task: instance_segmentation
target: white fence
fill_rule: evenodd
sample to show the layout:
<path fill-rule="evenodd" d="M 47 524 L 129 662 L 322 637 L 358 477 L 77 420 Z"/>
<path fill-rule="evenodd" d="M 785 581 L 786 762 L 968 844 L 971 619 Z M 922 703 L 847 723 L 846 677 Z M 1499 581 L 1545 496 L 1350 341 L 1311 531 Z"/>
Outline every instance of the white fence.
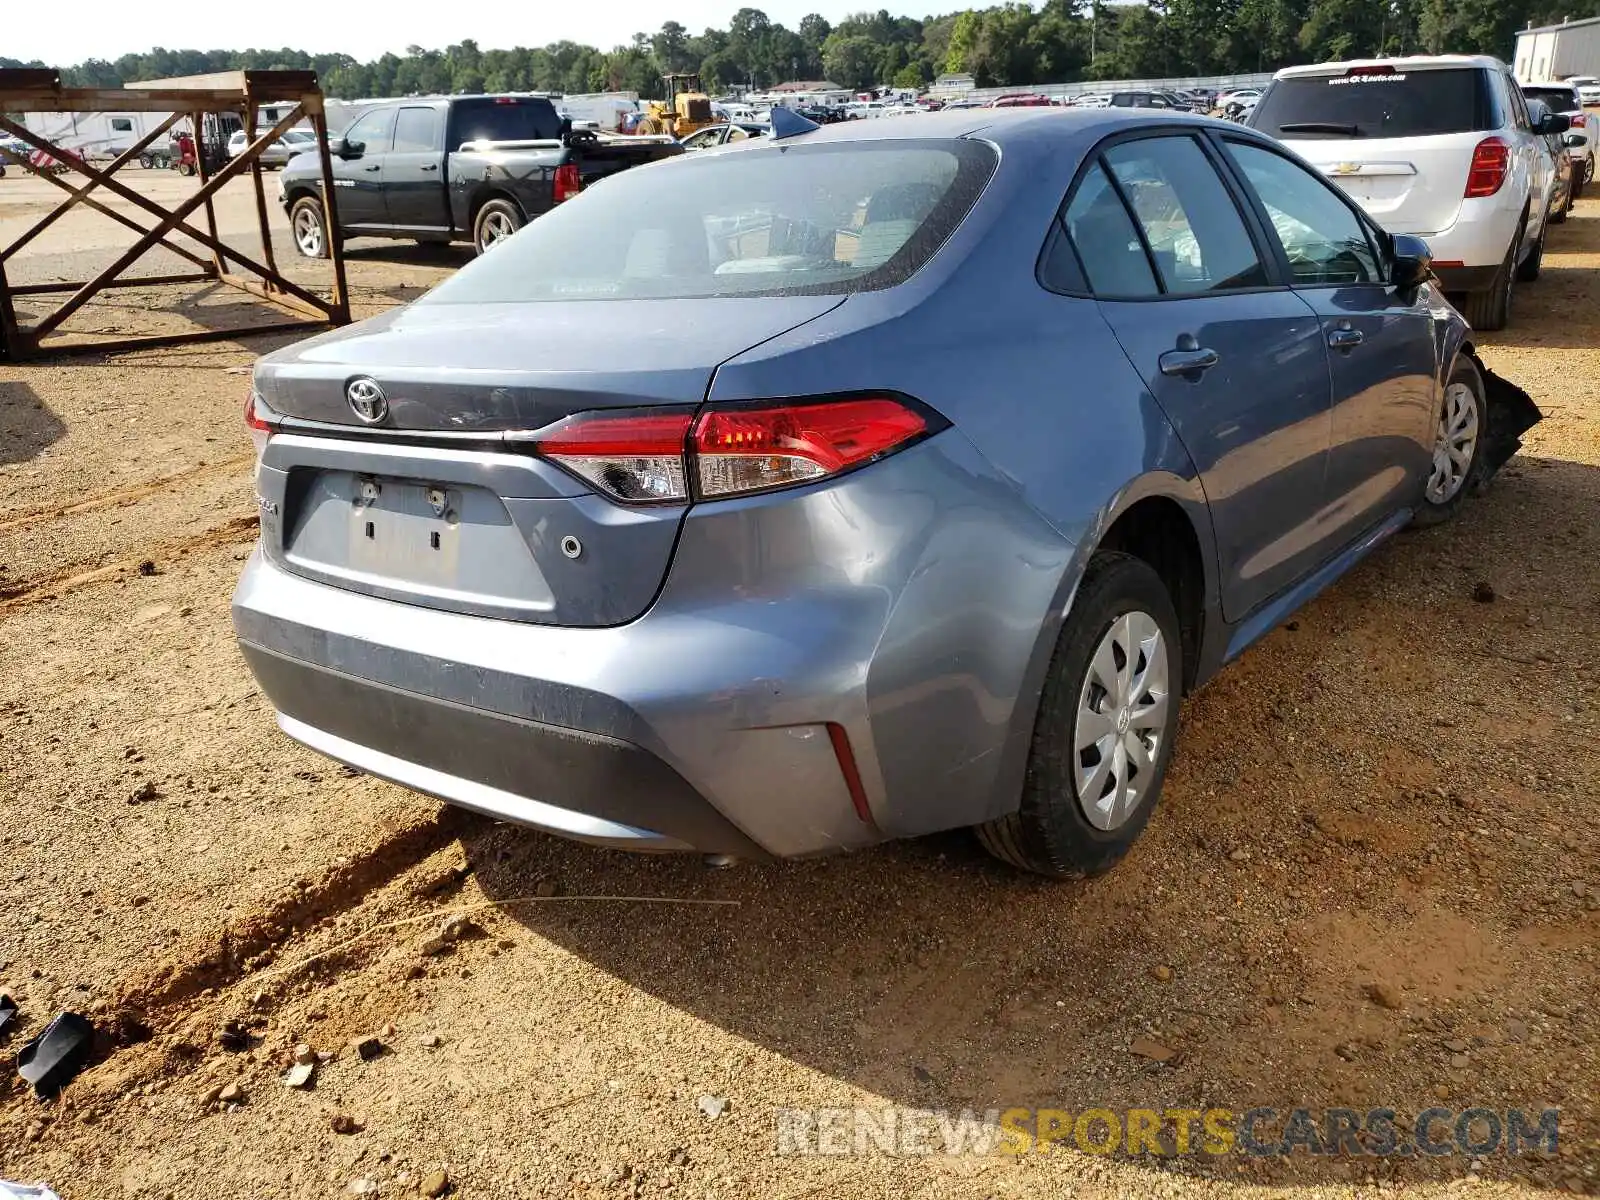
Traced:
<path fill-rule="evenodd" d="M 1105 93 L 1130 90 L 1166 90 L 1206 87 L 1218 91 L 1246 87 L 1263 87 L 1273 79 L 1273 73 L 1261 73 L 1206 77 L 1182 77 L 1142 80 L 1100 80 L 1058 84 L 1024 85 L 998 88 L 957 90 L 931 89 L 929 94 L 940 99 L 962 99 L 987 101 L 1004 95 L 1023 94 L 1039 94 L 1055 99 L 1064 99 L 1088 93 Z"/>

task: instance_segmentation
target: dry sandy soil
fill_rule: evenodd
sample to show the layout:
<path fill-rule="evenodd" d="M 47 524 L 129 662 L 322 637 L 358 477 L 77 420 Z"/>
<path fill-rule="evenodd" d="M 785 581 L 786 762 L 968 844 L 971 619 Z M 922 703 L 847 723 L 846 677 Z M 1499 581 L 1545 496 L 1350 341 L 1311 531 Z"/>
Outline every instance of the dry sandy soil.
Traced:
<path fill-rule="evenodd" d="M 241 376 L 266 339 L 0 369 L 0 982 L 22 1007 L 10 1052 L 63 1008 L 91 1014 L 101 1032 L 96 1062 L 53 1103 L 39 1102 L 8 1068 L 0 1076 L 0 1177 L 51 1181 L 68 1200 L 413 1195 L 425 1184 L 476 1197 L 956 1197 L 1540 1194 L 1600 1192 L 1600 845 L 1594 819 L 1600 768 L 1600 201 L 1587 200 L 1552 238 L 1543 280 L 1522 290 L 1513 331 L 1482 339 L 1486 361 L 1530 390 L 1548 417 L 1490 491 L 1449 527 L 1398 538 L 1186 704 L 1178 756 L 1150 831 L 1115 873 L 1080 885 L 1053 885 L 1008 873 L 958 834 L 834 860 L 710 870 L 689 859 L 631 857 L 577 846 L 463 814 L 326 762 L 282 738 L 231 641 L 227 597 L 254 535 Z M 790 1158 L 775 1154 L 774 1108 L 825 1105 L 1144 1107 L 1385 1105 L 1410 1114 L 1434 1104 L 1562 1109 L 1557 1157 L 1426 1160 L 1028 1156 Z M 441 278 L 458 256 L 356 246 L 350 272 L 361 312 L 370 313 Z M 42 278 L 106 256 L 85 229 L 10 265 Z M 309 1091 L 280 1082 L 299 1043 L 325 1054 Z M 0 239 L 26 195 L 0 180 Z M 460 914 L 472 925 L 437 954 L 428 940 Z M 151 312 L 175 302 L 135 288 L 116 299 Z M 365 1035 L 388 1047 L 369 1062 L 351 1048 Z M 698 1110 L 702 1094 L 731 1101 L 715 1120 Z"/>

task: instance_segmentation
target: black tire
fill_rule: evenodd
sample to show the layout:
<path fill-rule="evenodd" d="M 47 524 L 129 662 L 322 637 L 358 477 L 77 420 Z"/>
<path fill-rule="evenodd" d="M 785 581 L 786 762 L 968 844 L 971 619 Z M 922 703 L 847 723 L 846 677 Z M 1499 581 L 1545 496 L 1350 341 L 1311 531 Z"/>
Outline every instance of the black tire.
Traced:
<path fill-rule="evenodd" d="M 1572 177 L 1571 186 L 1571 200 L 1574 204 L 1582 197 L 1586 180 L 1583 169 L 1575 167 Z"/>
<path fill-rule="evenodd" d="M 1183 667 L 1179 622 L 1170 596 L 1159 575 L 1143 560 L 1125 553 L 1102 551 L 1091 559 L 1052 658 L 1040 702 L 1019 810 L 976 827 L 979 842 L 992 854 L 1018 868 L 1057 878 L 1080 878 L 1107 870 L 1125 854 L 1149 821 L 1158 799 L 1176 733 Z M 1120 824 L 1108 831 L 1090 822 L 1079 794 L 1075 767 L 1083 764 L 1074 746 L 1079 700 L 1089 686 L 1092 658 L 1117 619 L 1131 612 L 1142 612 L 1154 620 L 1166 645 L 1168 675 L 1165 713 L 1148 781 L 1140 787 L 1136 806 Z"/>
<path fill-rule="evenodd" d="M 1465 385 L 1475 407 L 1476 439 L 1467 465 L 1453 491 L 1439 499 L 1431 498 L 1435 476 L 1432 471 L 1421 501 L 1413 517 L 1413 524 L 1418 527 L 1429 527 L 1449 521 L 1458 513 L 1466 498 L 1477 486 L 1482 473 L 1483 449 L 1488 428 L 1488 414 L 1485 388 L 1480 372 L 1470 359 L 1462 357 L 1455 365 L 1440 398 L 1440 408 L 1436 417 L 1435 472 L 1439 469 L 1438 458 L 1440 434 L 1439 427 L 1444 425 L 1452 402 L 1451 391 L 1459 385 Z"/>
<path fill-rule="evenodd" d="M 195 164 L 180 162 L 177 167 L 179 174 L 183 176 L 192 176 L 196 174 L 196 169 Z"/>
<path fill-rule="evenodd" d="M 298 252 L 302 257 L 321 259 L 329 257 L 331 240 L 323 207 L 320 200 L 313 196 L 302 196 L 291 205 L 289 212 L 292 239 Z"/>
<path fill-rule="evenodd" d="M 473 244 L 476 253 L 481 255 L 489 250 L 494 244 L 521 229 L 525 222 L 520 209 L 511 201 L 501 198 L 488 200 L 481 208 L 475 218 L 473 226 Z"/>
<path fill-rule="evenodd" d="M 1465 294 L 1461 313 L 1474 330 L 1483 331 L 1503 330 L 1509 321 L 1516 273 L 1513 265 L 1516 248 L 1514 243 L 1496 274 L 1494 283 L 1486 290 Z"/>
<path fill-rule="evenodd" d="M 1517 282 L 1531 283 L 1539 278 L 1542 268 L 1542 261 L 1549 225 L 1555 219 L 1552 214 L 1542 227 L 1539 238 L 1518 266 L 1515 277 Z"/>
<path fill-rule="evenodd" d="M 139 156 L 138 161 L 141 168 L 148 170 L 154 167 L 155 161 L 150 154 L 144 153 Z"/>

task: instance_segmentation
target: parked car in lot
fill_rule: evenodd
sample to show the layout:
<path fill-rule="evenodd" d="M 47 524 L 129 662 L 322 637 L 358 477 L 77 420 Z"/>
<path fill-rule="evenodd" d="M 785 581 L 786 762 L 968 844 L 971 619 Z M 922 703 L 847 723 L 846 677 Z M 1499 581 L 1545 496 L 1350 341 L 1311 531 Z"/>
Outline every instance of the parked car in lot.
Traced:
<path fill-rule="evenodd" d="M 1561 136 L 1567 153 L 1572 160 L 1572 194 L 1574 198 L 1580 197 L 1586 184 L 1593 180 L 1595 151 L 1593 134 L 1598 126 L 1592 124 L 1575 85 L 1563 82 L 1546 83 L 1525 83 L 1521 85 L 1524 96 L 1531 102 L 1537 99 L 1546 104 L 1551 111 L 1567 116 L 1570 130 Z"/>
<path fill-rule="evenodd" d="M 1262 90 L 1257 88 L 1243 88 L 1224 93 L 1216 98 L 1215 102 L 1217 110 L 1230 119 L 1239 120 L 1248 115 L 1257 105 L 1262 95 Z"/>
<path fill-rule="evenodd" d="M 770 127 L 766 125 L 752 122 L 726 122 L 703 128 L 680 140 L 685 150 L 704 150 L 752 138 L 766 136 Z"/>
<path fill-rule="evenodd" d="M 1179 701 L 1405 525 L 1442 523 L 1515 448 L 1538 409 L 1476 362 L 1463 320 L 1432 291 L 1425 243 L 1388 234 L 1320 174 L 1264 134 L 1189 114 L 1051 109 L 999 121 L 982 111 L 838 125 L 626 172 L 562 205 L 412 304 L 258 359 L 245 418 L 257 443 L 261 537 L 232 602 L 239 643 L 287 734 L 359 769 L 504 819 L 608 846 L 800 856 L 969 825 L 1001 859 L 1048 875 L 1077 876 L 1115 863 L 1151 818 L 1172 753 Z"/>
<path fill-rule="evenodd" d="M 1326 172 L 1389 232 L 1414 234 L 1429 240 L 1436 273 L 1447 291 L 1459 296 L 1464 314 L 1475 329 L 1498 330 L 1508 323 L 1515 283 L 1538 278 L 1557 181 L 1544 136 L 1567 131 L 1566 117 L 1548 113 L 1539 128 L 1533 126 L 1523 94 L 1503 62 L 1484 56 L 1436 56 L 1317 64 L 1280 70 L 1247 124 L 1274 135 Z"/>
<path fill-rule="evenodd" d="M 409 238 L 424 242 L 470 241 L 480 254 L 592 183 L 632 166 L 683 153 L 683 148 L 670 138 L 616 136 L 572 130 L 548 98 L 533 96 L 458 96 L 390 101 L 368 108 L 331 146 L 339 237 L 366 236 Z M 296 248 L 303 256 L 326 257 L 330 233 L 320 191 L 320 161 L 314 153 L 292 158 L 281 176 L 280 199 L 290 219 Z"/>
<path fill-rule="evenodd" d="M 1561 224 L 1566 221 L 1574 202 L 1573 182 L 1575 174 L 1566 139 L 1571 135 L 1565 132 L 1544 134 L 1541 139 L 1549 161 L 1553 182 L 1548 219 L 1548 224 Z M 1547 127 L 1547 119 L 1551 111 L 1543 101 L 1530 98 L 1527 102 L 1531 124 L 1537 129 Z"/>
<path fill-rule="evenodd" d="M 1185 111 L 1187 106 L 1180 103 L 1172 96 L 1165 92 L 1141 90 L 1114 91 L 1110 96 L 1108 106 L 1118 108 L 1139 108 L 1181 111 Z"/>
<path fill-rule="evenodd" d="M 1578 89 L 1582 103 L 1587 106 L 1600 105 L 1600 78 L 1592 75 L 1576 75 L 1567 77 L 1565 81 Z"/>
<path fill-rule="evenodd" d="M 297 154 L 316 150 L 316 140 L 314 134 L 307 130 L 289 129 L 278 139 L 264 148 L 260 157 L 261 164 L 268 167 L 285 165 Z M 232 134 L 227 143 L 226 151 L 229 159 L 238 157 L 246 148 L 252 139 L 242 128 Z M 257 136 L 267 131 L 258 131 Z"/>

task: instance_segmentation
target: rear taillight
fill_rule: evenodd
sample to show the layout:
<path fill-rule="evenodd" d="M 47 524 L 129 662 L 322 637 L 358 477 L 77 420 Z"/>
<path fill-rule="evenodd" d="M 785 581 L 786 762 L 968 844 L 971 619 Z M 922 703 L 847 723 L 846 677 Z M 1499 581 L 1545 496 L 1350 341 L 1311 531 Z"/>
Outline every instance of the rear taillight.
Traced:
<path fill-rule="evenodd" d="M 1574 129 L 1582 129 L 1586 127 L 1587 118 L 1586 113 L 1580 111 L 1567 114 L 1569 117 L 1570 127 Z"/>
<path fill-rule="evenodd" d="M 927 432 L 927 422 L 919 412 L 890 397 L 868 397 L 830 402 L 711 410 L 698 419 L 693 436 L 698 491 L 708 498 L 756 491 L 819 479 L 888 453 Z"/>
<path fill-rule="evenodd" d="M 1480 198 L 1492 196 L 1497 193 L 1505 181 L 1510 161 L 1510 148 L 1507 142 L 1497 136 L 1483 140 L 1475 147 L 1463 198 Z"/>
<path fill-rule="evenodd" d="M 690 498 L 690 483 L 697 498 L 720 499 L 815 481 L 855 468 L 907 446 L 938 428 L 924 410 L 894 397 L 871 396 L 799 403 L 713 406 L 696 418 L 686 409 L 580 413 L 541 433 L 532 447 L 619 501 L 636 504 L 682 502 Z"/>
<path fill-rule="evenodd" d="M 257 394 L 252 387 L 247 396 L 244 417 L 258 460 L 263 452 L 270 436 L 275 427 L 271 420 L 268 412 L 261 403 Z"/>
<path fill-rule="evenodd" d="M 554 174 L 553 187 L 553 200 L 557 203 L 563 202 L 582 191 L 582 182 L 578 167 L 575 163 L 567 163 L 557 168 Z"/>
<path fill-rule="evenodd" d="M 635 503 L 655 503 L 687 500 L 687 478 L 684 455 L 692 415 L 690 411 L 653 412 L 636 410 L 631 412 L 578 414 L 557 425 L 534 443 L 537 452 L 554 460 L 618 500 Z"/>

